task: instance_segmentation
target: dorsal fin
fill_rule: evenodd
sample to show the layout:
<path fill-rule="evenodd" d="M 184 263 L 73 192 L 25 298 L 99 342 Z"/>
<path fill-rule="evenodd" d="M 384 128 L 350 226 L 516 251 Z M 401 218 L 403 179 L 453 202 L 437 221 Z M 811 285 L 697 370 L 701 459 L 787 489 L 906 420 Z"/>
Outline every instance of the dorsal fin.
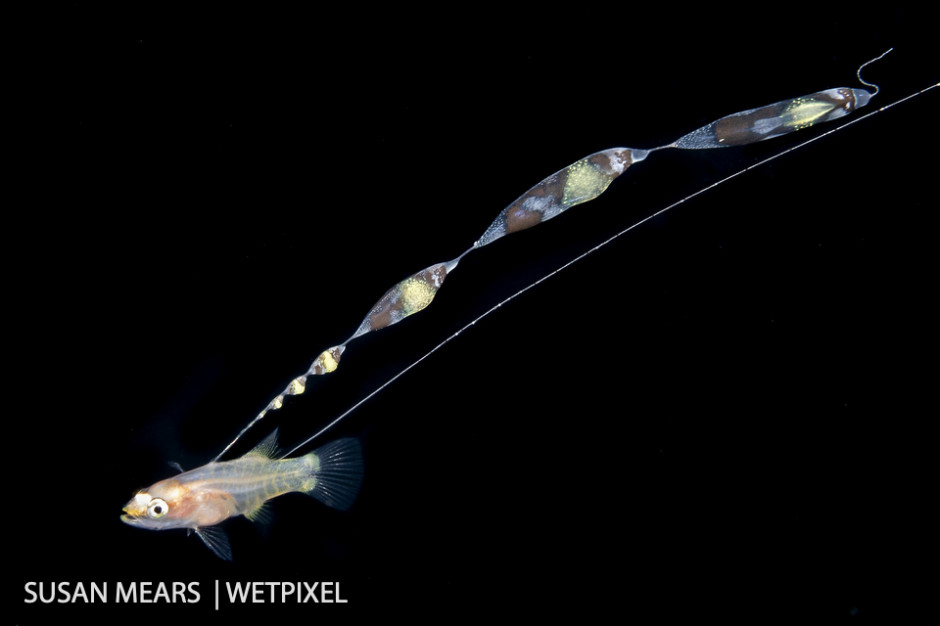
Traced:
<path fill-rule="evenodd" d="M 243 456 L 261 456 L 268 459 L 276 458 L 278 454 L 277 439 L 278 430 L 276 428 L 273 432 Z"/>

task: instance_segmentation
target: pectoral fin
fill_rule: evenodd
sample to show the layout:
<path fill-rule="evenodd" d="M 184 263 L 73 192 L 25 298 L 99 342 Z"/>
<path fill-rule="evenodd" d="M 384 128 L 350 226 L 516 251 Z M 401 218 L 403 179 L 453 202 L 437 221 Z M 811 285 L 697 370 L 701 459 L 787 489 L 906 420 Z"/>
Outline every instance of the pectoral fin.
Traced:
<path fill-rule="evenodd" d="M 205 527 L 193 529 L 197 535 L 213 553 L 221 559 L 231 561 L 232 555 L 230 544 L 226 533 L 221 529 L 217 527 Z"/>

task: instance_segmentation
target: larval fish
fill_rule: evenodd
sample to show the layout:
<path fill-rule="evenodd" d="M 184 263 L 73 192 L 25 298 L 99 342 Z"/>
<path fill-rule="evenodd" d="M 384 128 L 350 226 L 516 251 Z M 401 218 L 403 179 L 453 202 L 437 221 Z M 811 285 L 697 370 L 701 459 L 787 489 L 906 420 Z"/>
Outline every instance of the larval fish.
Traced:
<path fill-rule="evenodd" d="M 363 472 L 361 449 L 357 439 L 345 438 L 329 443 L 304 456 L 287 459 L 277 459 L 276 430 L 253 449 L 240 458 L 222 462 L 213 462 L 160 481 L 137 493 L 126 505 L 121 520 L 129 525 L 154 530 L 182 528 L 195 532 L 216 555 L 230 561 L 232 554 L 226 534 L 216 525 L 239 514 L 255 521 L 263 514 L 266 501 L 292 491 L 307 493 L 330 507 L 345 510 L 351 506 L 359 490 Z"/>

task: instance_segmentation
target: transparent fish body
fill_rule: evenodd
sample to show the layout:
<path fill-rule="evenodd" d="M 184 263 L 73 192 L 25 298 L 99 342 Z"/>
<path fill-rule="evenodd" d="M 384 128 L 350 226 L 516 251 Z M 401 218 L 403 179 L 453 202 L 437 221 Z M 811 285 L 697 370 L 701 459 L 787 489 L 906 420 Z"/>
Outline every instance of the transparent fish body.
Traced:
<path fill-rule="evenodd" d="M 251 451 L 238 459 L 221 462 L 214 462 L 160 481 L 137 493 L 125 507 L 121 520 L 129 525 L 155 530 L 185 528 L 196 532 L 216 554 L 225 559 L 232 558 L 228 543 L 219 529 L 208 530 L 229 518 L 242 515 L 256 521 L 264 510 L 264 505 L 273 498 L 291 492 L 305 493 L 334 508 L 348 509 L 357 495 L 362 477 L 361 448 L 355 439 L 339 439 L 301 457 L 276 460 L 276 431 Z"/>

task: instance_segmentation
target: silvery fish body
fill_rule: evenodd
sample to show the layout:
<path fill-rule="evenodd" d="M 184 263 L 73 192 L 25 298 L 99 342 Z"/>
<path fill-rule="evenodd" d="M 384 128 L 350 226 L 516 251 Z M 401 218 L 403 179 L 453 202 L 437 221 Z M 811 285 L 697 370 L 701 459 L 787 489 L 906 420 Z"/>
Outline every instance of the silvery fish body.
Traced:
<path fill-rule="evenodd" d="M 121 519 L 127 524 L 153 530 L 184 528 L 194 531 L 220 558 L 231 559 L 231 551 L 223 531 L 212 527 L 227 519 L 239 515 L 255 520 L 260 516 L 267 500 L 291 492 L 303 492 L 334 508 L 347 509 L 353 502 L 358 492 L 362 476 L 362 459 L 359 444 L 355 439 L 339 439 L 303 456 L 289 459 L 276 459 L 276 431 L 255 448 L 240 458 L 229 461 L 211 463 L 160 481 L 137 493 L 125 507 Z"/>

